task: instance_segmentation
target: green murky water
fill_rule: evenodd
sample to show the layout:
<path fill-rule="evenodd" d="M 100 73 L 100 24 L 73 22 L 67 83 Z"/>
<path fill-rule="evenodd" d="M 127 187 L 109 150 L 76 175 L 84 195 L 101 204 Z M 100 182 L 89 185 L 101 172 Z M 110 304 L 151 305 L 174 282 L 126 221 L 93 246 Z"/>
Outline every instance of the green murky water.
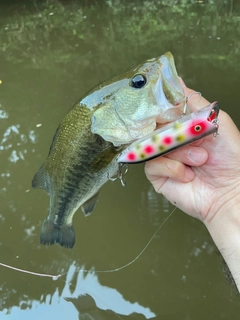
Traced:
<path fill-rule="evenodd" d="M 131 265 L 117 272 L 103 273 L 96 271 L 116 269 L 134 259 L 143 248 L 161 223 L 166 219 L 173 208 L 165 199 L 155 193 L 144 175 L 142 165 L 131 166 L 126 176 L 128 186 L 122 187 L 119 181 L 109 182 L 102 189 L 96 209 L 90 217 L 85 218 L 79 209 L 74 218 L 76 244 L 72 250 L 67 250 L 57 245 L 47 247 L 39 245 L 39 235 L 42 222 L 47 214 L 49 199 L 44 191 L 30 189 L 31 179 L 46 157 L 56 127 L 71 106 L 91 87 L 125 70 L 134 64 L 169 51 L 173 52 L 178 72 L 189 86 L 201 91 L 209 100 L 218 100 L 221 107 L 229 113 L 240 127 L 239 89 L 240 85 L 240 6 L 238 1 L 144 1 L 45 1 L 24 1 L 2 1 L 0 7 L 0 124 L 0 261 L 27 270 L 55 275 L 65 273 L 56 281 L 27 274 L 0 267 L 0 319 L 47 319 L 151 319 L 239 319 L 239 300 L 223 273 L 220 257 L 210 237 L 202 224 L 177 210 L 162 227 L 145 252 Z M 82 272 L 81 269 L 88 269 L 92 272 Z"/>

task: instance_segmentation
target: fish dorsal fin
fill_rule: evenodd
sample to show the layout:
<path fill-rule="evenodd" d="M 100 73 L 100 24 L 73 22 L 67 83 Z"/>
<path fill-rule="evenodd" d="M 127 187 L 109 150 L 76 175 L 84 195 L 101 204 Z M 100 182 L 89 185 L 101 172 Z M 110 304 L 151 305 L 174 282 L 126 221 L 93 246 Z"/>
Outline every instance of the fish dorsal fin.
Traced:
<path fill-rule="evenodd" d="M 99 192 L 98 192 L 95 194 L 82 205 L 81 208 L 83 212 L 85 215 L 86 216 L 90 215 L 92 212 L 96 204 L 97 200 L 97 199 Z"/>
<path fill-rule="evenodd" d="M 34 177 L 33 178 L 32 182 L 32 186 L 33 188 L 37 188 L 46 189 L 44 190 L 48 191 L 47 182 L 45 176 L 45 172 L 44 163 L 36 173 Z"/>

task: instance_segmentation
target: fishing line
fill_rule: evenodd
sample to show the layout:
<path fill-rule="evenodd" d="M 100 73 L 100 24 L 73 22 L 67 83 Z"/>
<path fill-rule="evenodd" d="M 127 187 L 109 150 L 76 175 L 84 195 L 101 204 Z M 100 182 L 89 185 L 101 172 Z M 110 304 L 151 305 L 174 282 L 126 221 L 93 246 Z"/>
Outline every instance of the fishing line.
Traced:
<path fill-rule="evenodd" d="M 106 270 L 94 270 L 94 274 L 95 273 L 110 273 L 117 272 L 129 266 L 139 259 L 140 257 L 148 247 L 150 245 L 154 238 L 162 227 L 172 215 L 176 209 L 176 207 L 175 207 L 165 220 L 162 222 L 152 236 L 144 247 L 136 257 L 126 264 L 120 267 L 112 269 Z M 46 274 L 42 273 L 38 273 L 23 269 L 11 266 L 0 262 L 0 266 L 4 267 L 20 272 L 25 273 L 36 276 L 43 277 L 48 277 L 52 279 L 53 280 L 57 280 L 64 275 L 68 273 L 67 272 L 56 275 Z M 77 272 L 92 272 L 93 270 L 91 269 L 81 269 Z"/>
<path fill-rule="evenodd" d="M 22 269 L 15 267 L 5 264 L 4 264 L 0 262 L 0 266 L 1 266 L 17 271 L 24 273 L 30 274 L 32 275 L 44 277 L 49 277 L 53 279 L 51 280 L 56 280 L 63 275 L 65 274 L 54 275 L 39 273 L 33 272 L 28 270 Z"/>
<path fill-rule="evenodd" d="M 129 266 L 135 262 L 136 260 L 140 258 L 140 257 L 148 247 L 154 238 L 162 227 L 171 216 L 174 212 L 176 210 L 176 206 L 164 221 L 163 221 L 154 233 L 150 239 L 144 247 L 136 257 L 128 263 L 120 267 L 114 269 L 104 270 L 94 270 L 95 273 L 107 273 L 116 272 L 121 270 Z M 82 272 L 87 272 L 90 270 L 82 270 Z"/>

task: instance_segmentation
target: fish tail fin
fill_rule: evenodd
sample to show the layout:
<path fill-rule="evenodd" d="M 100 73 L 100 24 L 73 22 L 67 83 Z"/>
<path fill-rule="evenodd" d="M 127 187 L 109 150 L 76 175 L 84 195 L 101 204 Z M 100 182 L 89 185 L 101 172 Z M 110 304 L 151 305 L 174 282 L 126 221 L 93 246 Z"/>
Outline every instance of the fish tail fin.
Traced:
<path fill-rule="evenodd" d="M 53 221 L 49 220 L 45 220 L 42 226 L 40 234 L 40 243 L 46 245 L 51 245 L 55 243 L 59 243 L 60 245 L 64 247 L 71 248 L 74 246 L 75 242 L 75 235 L 74 231 L 73 226 L 66 225 L 58 226 L 53 223 Z"/>

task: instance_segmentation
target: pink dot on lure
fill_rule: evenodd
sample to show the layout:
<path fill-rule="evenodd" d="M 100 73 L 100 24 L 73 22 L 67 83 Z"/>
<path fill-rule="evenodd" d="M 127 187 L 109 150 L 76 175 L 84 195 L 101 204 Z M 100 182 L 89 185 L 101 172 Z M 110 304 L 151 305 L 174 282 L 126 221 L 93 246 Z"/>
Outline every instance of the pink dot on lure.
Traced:
<path fill-rule="evenodd" d="M 154 150 L 153 146 L 149 145 L 147 145 L 144 149 L 144 150 L 146 154 L 150 154 L 154 152 Z"/>
<path fill-rule="evenodd" d="M 167 145 L 170 145 L 171 144 L 173 140 L 171 136 L 167 136 L 163 139 L 163 143 Z"/>
<path fill-rule="evenodd" d="M 136 154 L 132 152 L 128 154 L 128 160 L 133 161 L 136 159 Z"/>

